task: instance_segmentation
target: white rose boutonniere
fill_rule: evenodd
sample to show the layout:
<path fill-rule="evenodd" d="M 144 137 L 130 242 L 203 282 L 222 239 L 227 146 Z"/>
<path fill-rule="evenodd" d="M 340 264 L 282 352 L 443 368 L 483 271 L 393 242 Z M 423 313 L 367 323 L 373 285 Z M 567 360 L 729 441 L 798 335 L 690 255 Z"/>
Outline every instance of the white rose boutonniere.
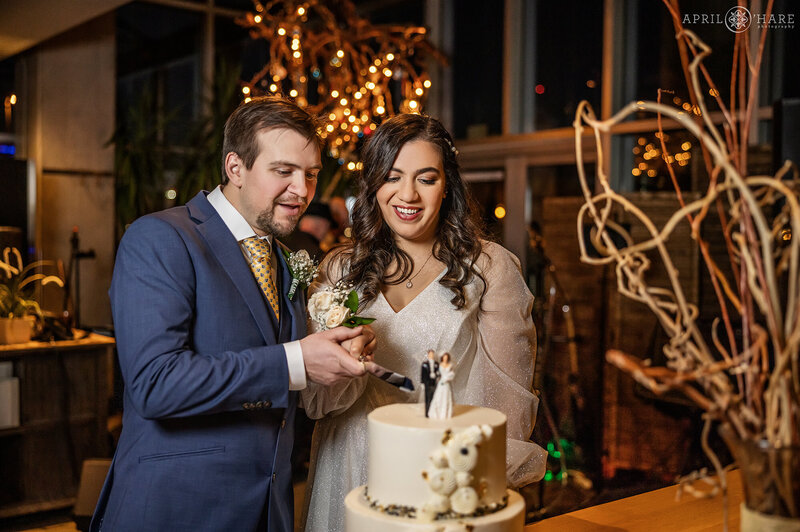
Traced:
<path fill-rule="evenodd" d="M 349 286 L 338 284 L 333 287 L 329 287 L 313 294 L 309 299 L 307 309 L 310 318 L 325 330 L 334 328 L 340 325 L 351 328 L 361 325 L 372 323 L 374 318 L 357 316 L 358 306 L 358 296 L 356 291 Z"/>
<path fill-rule="evenodd" d="M 291 252 L 284 250 L 283 252 L 292 277 L 292 282 L 287 297 L 291 300 L 294 296 L 298 288 L 303 290 L 318 276 L 318 264 L 310 256 L 306 250 L 300 250 L 296 252 Z"/>

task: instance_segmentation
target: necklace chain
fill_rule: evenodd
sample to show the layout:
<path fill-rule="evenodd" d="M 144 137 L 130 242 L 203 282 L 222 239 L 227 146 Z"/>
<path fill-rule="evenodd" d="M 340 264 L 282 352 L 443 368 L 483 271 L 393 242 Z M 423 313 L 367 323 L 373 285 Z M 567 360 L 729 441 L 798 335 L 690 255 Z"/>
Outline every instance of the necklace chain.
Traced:
<path fill-rule="evenodd" d="M 405 286 L 409 289 L 413 288 L 413 279 L 419 275 L 423 270 L 429 261 L 432 257 L 432 251 L 431 253 L 422 266 L 417 272 L 417 273 L 410 277 L 407 282 Z"/>

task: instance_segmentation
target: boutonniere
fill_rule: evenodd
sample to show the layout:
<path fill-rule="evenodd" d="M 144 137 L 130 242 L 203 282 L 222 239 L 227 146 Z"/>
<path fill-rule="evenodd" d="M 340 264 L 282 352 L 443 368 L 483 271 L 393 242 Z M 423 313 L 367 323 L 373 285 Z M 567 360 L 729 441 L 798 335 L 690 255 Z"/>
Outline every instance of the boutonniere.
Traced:
<path fill-rule="evenodd" d="M 304 290 L 318 275 L 318 263 L 312 259 L 306 250 L 300 250 L 296 252 L 291 252 L 284 249 L 283 251 L 292 279 L 291 285 L 287 295 L 290 300 L 293 298 L 298 288 Z"/>
<path fill-rule="evenodd" d="M 310 318 L 325 330 L 332 329 L 340 325 L 351 328 L 372 323 L 376 319 L 365 317 L 357 316 L 359 300 L 357 293 L 351 286 L 338 283 L 333 287 L 329 287 L 313 294 L 309 299 L 307 307 Z"/>

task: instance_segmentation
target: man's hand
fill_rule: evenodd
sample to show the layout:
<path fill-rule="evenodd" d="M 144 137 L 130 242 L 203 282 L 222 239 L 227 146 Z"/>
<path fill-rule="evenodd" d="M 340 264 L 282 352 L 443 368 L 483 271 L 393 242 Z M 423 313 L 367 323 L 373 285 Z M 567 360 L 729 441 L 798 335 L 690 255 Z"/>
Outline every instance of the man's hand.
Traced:
<path fill-rule="evenodd" d="M 344 342 L 353 340 L 364 335 L 364 326 L 352 328 L 340 327 L 310 335 L 300 340 L 307 377 L 312 381 L 324 385 L 330 385 L 349 378 L 360 376 L 365 373 L 364 365 L 357 360 L 358 354 L 355 359 L 349 355 L 348 350 L 341 346 Z M 371 337 L 374 341 L 374 332 Z"/>
<path fill-rule="evenodd" d="M 377 345 L 377 341 L 375 333 L 370 325 L 362 325 L 360 334 L 354 338 L 346 340 L 340 345 L 349 352 L 351 357 L 359 361 L 369 362 L 373 360 L 373 354 Z"/>

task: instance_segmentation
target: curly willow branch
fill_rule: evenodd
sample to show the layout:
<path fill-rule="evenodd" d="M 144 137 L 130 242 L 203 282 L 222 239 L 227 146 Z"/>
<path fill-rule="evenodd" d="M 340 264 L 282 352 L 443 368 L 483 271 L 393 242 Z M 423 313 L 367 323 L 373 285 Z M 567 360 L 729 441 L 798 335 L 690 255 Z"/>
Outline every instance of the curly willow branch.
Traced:
<path fill-rule="evenodd" d="M 766 439 L 775 445 L 797 445 L 800 441 L 800 388 L 798 374 L 800 342 L 800 189 L 797 178 L 789 179 L 789 162 L 774 176 L 743 176 L 726 142 L 712 121 L 704 100 L 699 73 L 704 59 L 712 50 L 690 31 L 681 28 L 677 37 L 686 40 L 694 56 L 689 65 L 690 88 L 700 111 L 701 120 L 668 105 L 645 101 L 631 102 L 607 120 L 599 120 L 588 102 L 579 103 L 574 122 L 577 169 L 585 201 L 578 215 L 577 230 L 581 260 L 587 264 L 616 265 L 618 292 L 651 308 L 671 340 L 664 347 L 668 368 L 643 367 L 630 356 L 610 350 L 608 359 L 656 393 L 678 389 L 716 419 L 730 423 L 740 438 Z M 644 111 L 670 117 L 695 137 L 711 158 L 713 178 L 704 196 L 690 203 L 681 202 L 681 207 L 659 228 L 637 204 L 613 189 L 605 171 L 602 137 L 631 115 Z M 728 302 L 739 315 L 745 332 L 743 345 L 737 346 L 733 334 L 727 334 L 729 345 L 724 346 L 714 330 L 712 346 L 708 345 L 697 325 L 698 308 L 686 299 L 679 275 L 666 244 L 680 222 L 687 222 L 699 246 L 700 225 L 713 205 L 724 205 L 731 222 L 723 225 L 727 241 L 735 247 L 733 256 L 741 266 L 742 279 L 731 283 L 712 260 L 709 270 L 722 312 Z M 583 160 L 583 137 L 586 126 L 593 130 L 597 152 L 596 183 L 588 181 Z M 646 252 L 656 253 L 667 274 L 670 288 L 649 287 L 646 277 L 652 263 Z M 635 242 L 613 217 L 623 209 L 645 228 L 647 237 Z M 589 256 L 583 225 L 593 225 L 589 238 L 599 256 Z M 618 248 L 609 230 L 622 234 L 627 245 Z"/>

